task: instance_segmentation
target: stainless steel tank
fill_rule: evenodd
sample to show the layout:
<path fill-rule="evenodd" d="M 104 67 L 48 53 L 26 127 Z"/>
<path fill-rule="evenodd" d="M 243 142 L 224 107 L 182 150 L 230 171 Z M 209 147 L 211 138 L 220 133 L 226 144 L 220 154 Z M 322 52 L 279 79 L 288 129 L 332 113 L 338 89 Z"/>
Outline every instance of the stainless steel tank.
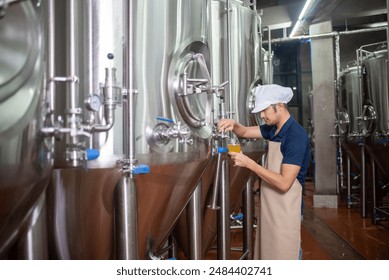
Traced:
<path fill-rule="evenodd" d="M 375 139 L 388 138 L 389 134 L 389 107 L 388 98 L 387 69 L 387 63 L 386 63 L 388 54 L 386 49 L 382 49 L 370 53 L 370 54 L 363 58 L 362 63 L 362 72 L 364 99 L 364 103 L 366 110 L 364 108 L 363 116 L 368 118 L 374 116 L 375 127 L 373 132 L 373 136 Z M 370 107 L 370 111 L 365 111 Z"/>
<path fill-rule="evenodd" d="M 361 60 L 362 70 L 362 85 L 364 96 L 363 119 L 372 124 L 366 134 L 365 145 L 365 151 L 370 164 L 366 166 L 373 172 L 368 172 L 366 178 L 366 216 L 371 214 L 373 222 L 376 223 L 380 221 L 382 216 L 387 218 L 389 214 L 387 210 L 387 201 L 388 192 L 386 186 L 389 179 L 389 165 L 387 160 L 388 154 L 387 144 L 389 141 L 389 109 L 388 86 L 388 76 L 387 61 L 388 57 L 387 42 L 382 43 L 377 43 L 378 49 L 367 53 Z M 367 210 L 372 210 L 372 212 L 367 214 Z"/>
<path fill-rule="evenodd" d="M 131 78 L 136 91 L 135 122 L 135 154 L 137 161 L 150 167 L 150 173 L 136 176 L 139 259 L 157 257 L 179 215 L 187 203 L 201 175 L 211 159 L 209 140 L 211 136 L 211 94 L 196 92 L 200 89 L 195 86 L 183 93 L 183 73 L 189 79 L 202 79 L 202 85 L 209 85 L 209 52 L 207 44 L 207 22 L 206 1 L 170 1 L 144 0 L 132 2 L 133 8 L 130 18 L 133 38 L 133 68 L 134 74 Z M 92 137 L 92 141 L 84 143 L 101 151 L 99 158 L 87 162 L 86 168 L 67 167 L 63 154 L 56 154 L 60 159 L 53 173 L 53 182 L 48 191 L 51 227 L 52 254 L 58 259 L 112 259 L 116 257 L 114 246 L 114 189 L 122 174 L 121 167 L 115 162 L 123 156 L 123 133 L 128 133 L 129 129 L 121 116 L 122 108 L 117 106 L 113 128 L 108 132 Z M 122 45 L 121 23 L 123 19 L 121 1 L 102 1 L 78 1 L 71 13 L 77 15 L 79 55 L 77 72 L 80 78 L 78 96 L 80 107 L 89 96 L 99 92 L 98 82 L 104 83 L 104 67 L 109 67 L 110 62 L 117 70 L 116 78 L 120 87 L 121 76 L 126 75 L 119 62 L 130 54 L 130 50 L 124 50 L 122 59 L 119 50 Z M 90 122 L 95 121 L 99 111 L 84 114 Z M 57 9 L 69 9 L 68 3 L 62 2 Z M 115 58 L 107 64 L 107 53 L 113 53 Z M 66 65 L 62 64 L 57 71 L 66 72 Z M 66 45 L 67 38 L 61 37 L 62 45 Z M 56 108 L 58 115 L 66 108 Z M 61 21 L 59 12 L 56 21 Z"/>
<path fill-rule="evenodd" d="M 340 75 L 339 112 L 339 122 L 340 133 L 345 135 L 349 140 L 354 141 L 358 140 L 357 138 L 362 136 L 362 124 L 361 120 L 362 112 L 362 106 L 363 98 L 361 89 L 360 68 L 356 66 L 351 66 L 344 69 Z"/>
<path fill-rule="evenodd" d="M 255 125 L 255 119 L 250 115 L 253 98 L 251 91 L 256 83 L 261 79 L 261 49 L 259 33 L 261 28 L 260 20 L 256 11 L 242 1 L 229 1 L 225 3 L 217 1 L 210 1 L 210 8 L 211 19 L 210 26 L 210 39 L 212 74 L 213 84 L 219 84 L 229 80 L 225 95 L 226 105 L 229 112 L 228 117 L 232 118 L 244 125 Z M 201 177 L 202 197 L 202 258 L 206 255 L 215 240 L 217 231 L 217 215 L 219 210 L 214 210 L 207 207 L 212 204 L 214 183 L 217 166 L 216 157 L 210 166 Z M 230 213 L 241 210 L 241 195 L 252 173 L 248 169 L 234 167 L 229 161 L 229 191 Z M 174 236 L 185 254 L 191 258 L 190 246 L 192 241 L 188 238 L 188 208 L 181 216 L 174 232 Z M 263 142 L 257 141 L 247 141 L 242 139 L 240 143 L 242 152 L 257 161 L 264 152 Z M 225 12 L 228 11 L 228 18 Z"/>
<path fill-rule="evenodd" d="M 1 9 L 4 14 L 0 18 L 0 160 L 0 258 L 5 257 L 9 248 L 29 227 L 26 223 L 41 199 L 50 178 L 52 161 L 51 156 L 52 145 L 49 139 L 45 139 L 40 132 L 46 115 L 46 108 L 44 104 L 44 38 L 40 24 L 39 7 L 33 5 L 31 1 L 18 1 L 7 6 L 3 3 Z M 36 214 L 40 216 L 40 210 Z"/>
<path fill-rule="evenodd" d="M 337 109 L 337 128 L 339 133 L 341 150 L 345 154 L 344 158 L 347 166 L 345 169 L 347 178 L 345 181 L 347 184 L 347 203 L 348 207 L 356 203 L 355 201 L 361 201 L 360 191 L 354 191 L 351 185 L 361 183 L 364 178 L 365 159 L 363 152 L 363 148 L 361 144 L 363 140 L 365 128 L 364 129 L 365 122 L 362 121 L 363 97 L 361 87 L 361 69 L 359 65 L 352 65 L 343 70 L 340 74 L 339 83 L 339 87 Z M 343 160 L 343 154 L 341 154 L 339 158 Z M 342 187 L 343 185 L 343 181 L 341 181 Z M 360 177 L 361 180 L 357 181 Z"/>

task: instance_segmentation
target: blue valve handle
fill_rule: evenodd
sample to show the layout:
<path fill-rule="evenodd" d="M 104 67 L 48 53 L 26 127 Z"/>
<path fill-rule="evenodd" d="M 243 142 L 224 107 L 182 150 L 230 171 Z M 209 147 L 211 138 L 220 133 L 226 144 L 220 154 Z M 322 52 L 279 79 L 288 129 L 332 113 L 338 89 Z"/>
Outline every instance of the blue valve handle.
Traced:
<path fill-rule="evenodd" d="M 139 174 L 149 174 L 150 172 L 150 167 L 148 165 L 142 164 L 140 164 L 136 166 L 133 169 L 133 173 L 134 175 Z"/>
<path fill-rule="evenodd" d="M 161 121 L 165 121 L 169 123 L 174 123 L 174 121 L 170 119 L 163 117 L 157 117 L 156 119 Z"/>
<path fill-rule="evenodd" d="M 228 153 L 228 148 L 226 147 L 218 147 L 217 150 L 218 153 Z"/>
<path fill-rule="evenodd" d="M 86 150 L 87 160 L 93 160 L 98 158 L 100 154 L 99 150 L 93 149 L 91 149 L 87 148 Z"/>
<path fill-rule="evenodd" d="M 235 220 L 242 220 L 244 217 L 245 216 L 241 213 L 239 213 L 233 216 L 234 221 Z"/>

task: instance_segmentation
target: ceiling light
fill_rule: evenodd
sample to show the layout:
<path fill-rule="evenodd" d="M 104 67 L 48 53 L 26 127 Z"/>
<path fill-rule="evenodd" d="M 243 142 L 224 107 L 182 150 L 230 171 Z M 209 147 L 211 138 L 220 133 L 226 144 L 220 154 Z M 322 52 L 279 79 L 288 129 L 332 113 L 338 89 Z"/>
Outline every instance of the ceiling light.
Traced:
<path fill-rule="evenodd" d="M 297 30 L 299 28 L 303 21 L 305 14 L 307 11 L 310 5 L 313 0 L 307 0 L 304 5 L 302 10 L 301 11 L 297 21 L 290 34 L 289 37 L 293 37 Z"/>

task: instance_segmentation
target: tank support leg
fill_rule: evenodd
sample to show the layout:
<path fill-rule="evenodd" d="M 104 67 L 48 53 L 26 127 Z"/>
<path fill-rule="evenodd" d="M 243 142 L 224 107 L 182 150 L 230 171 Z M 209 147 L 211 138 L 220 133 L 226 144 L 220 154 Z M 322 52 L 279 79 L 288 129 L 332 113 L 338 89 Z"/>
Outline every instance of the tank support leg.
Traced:
<path fill-rule="evenodd" d="M 191 245 L 190 250 L 191 260 L 202 260 L 202 238 L 201 233 L 202 229 L 201 214 L 202 213 L 201 208 L 201 191 L 202 193 L 201 179 L 196 187 L 189 202 L 190 220 L 190 239 Z"/>
<path fill-rule="evenodd" d="M 231 244 L 230 243 L 230 206 L 229 173 L 229 164 L 228 160 L 224 158 L 221 164 L 221 171 L 220 190 L 219 194 L 220 204 L 220 211 L 218 211 L 218 216 L 217 239 L 217 255 L 218 259 L 222 260 L 226 260 L 230 259 Z"/>
<path fill-rule="evenodd" d="M 246 256 L 245 258 L 249 260 L 253 260 L 253 211 L 254 199 L 252 187 L 253 183 L 253 177 L 250 177 L 246 185 L 243 195 L 243 206 L 244 220 L 243 227 L 244 231 L 243 246 L 243 252 Z"/>
<path fill-rule="evenodd" d="M 137 194 L 135 182 L 135 179 L 130 176 L 125 176 L 123 175 L 117 185 L 115 192 L 115 216 L 114 220 L 115 226 L 115 234 L 116 258 L 122 260 L 135 260 L 139 259 L 138 252 L 138 231 Z"/>

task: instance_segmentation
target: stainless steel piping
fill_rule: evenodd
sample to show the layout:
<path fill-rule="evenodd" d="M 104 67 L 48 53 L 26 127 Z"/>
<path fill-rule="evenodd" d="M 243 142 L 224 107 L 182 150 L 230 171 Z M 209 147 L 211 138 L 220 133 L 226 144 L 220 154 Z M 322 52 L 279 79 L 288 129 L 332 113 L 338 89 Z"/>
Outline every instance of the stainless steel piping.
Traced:
<path fill-rule="evenodd" d="M 123 18 L 124 23 L 123 26 L 124 45 L 123 56 L 123 87 L 127 97 L 127 106 L 123 109 L 128 111 L 128 115 L 125 117 L 127 121 L 126 126 L 129 128 L 128 133 L 128 137 L 124 137 L 125 141 L 125 148 L 127 159 L 130 160 L 130 163 L 134 163 L 135 157 L 135 131 L 134 127 L 135 123 L 135 113 L 134 100 L 137 93 L 133 86 L 133 77 L 134 73 L 133 66 L 134 61 L 133 57 L 134 45 L 132 15 L 134 3 L 137 1 L 127 0 L 123 0 L 123 9 L 124 13 Z"/>
<path fill-rule="evenodd" d="M 385 27 L 375 27 L 373 28 L 369 28 L 356 30 L 344 31 L 335 31 L 327 33 L 314 35 L 307 35 L 292 37 L 282 38 L 272 39 L 271 43 L 282 43 L 286 42 L 302 40 L 315 39 L 329 38 L 331 37 L 348 35 L 359 34 L 369 32 L 373 32 L 386 30 L 389 28 Z M 265 42 L 263 43 L 267 43 L 269 42 Z"/>
<path fill-rule="evenodd" d="M 132 176 L 127 176 L 124 174 L 119 181 L 116 187 L 114 195 L 115 199 L 115 210 L 114 214 L 115 232 L 115 236 L 116 258 L 120 260 L 135 260 L 139 259 L 138 250 L 138 227 L 137 194 L 135 180 Z"/>
<path fill-rule="evenodd" d="M 225 77 L 228 77 L 228 81 L 232 81 L 231 76 L 231 67 L 232 69 L 231 60 L 231 39 L 230 41 L 231 26 L 230 13 L 232 12 L 229 0 L 226 0 L 225 17 L 226 36 L 225 37 L 227 41 L 225 45 L 225 58 L 224 56 L 225 65 L 227 65 L 228 66 L 224 68 L 225 72 L 226 70 Z M 224 88 L 228 90 L 224 92 L 224 98 L 225 98 L 229 107 L 228 106 L 229 109 L 233 108 L 232 103 L 231 93 L 232 89 L 232 83 L 229 83 L 227 87 Z"/>
<path fill-rule="evenodd" d="M 363 142 L 361 145 L 361 159 L 362 173 L 361 177 L 362 181 L 361 200 L 361 213 L 362 217 L 366 217 L 366 166 L 365 161 L 366 163 L 365 154 L 365 145 Z"/>
<path fill-rule="evenodd" d="M 78 106 L 79 76 L 77 75 L 78 61 L 79 57 L 78 53 L 77 40 L 79 33 L 76 22 L 78 23 L 76 0 L 69 0 L 68 5 L 66 7 L 66 23 L 67 27 L 66 38 L 66 65 L 68 77 L 66 78 L 67 84 L 66 107 L 67 108 L 66 115 L 66 127 L 70 129 L 70 133 L 66 135 L 66 157 L 67 161 L 71 162 L 72 166 L 76 166 L 80 165 L 80 160 L 86 160 L 86 152 L 81 149 L 79 138 L 80 134 L 87 133 L 79 130 L 80 117 L 82 110 Z"/>
<path fill-rule="evenodd" d="M 352 200 L 351 193 L 351 162 L 350 157 L 347 153 L 347 208 L 351 209 L 351 198 Z"/>
<path fill-rule="evenodd" d="M 124 94 L 123 107 L 123 147 L 125 154 L 125 158 L 122 162 L 123 168 L 123 174 L 118 183 L 114 194 L 115 200 L 115 233 L 116 259 L 134 260 L 139 259 L 138 248 L 138 217 L 137 192 L 133 170 L 136 163 L 135 154 L 135 104 L 134 100 L 136 92 L 133 88 L 133 34 L 132 13 L 135 0 L 123 0 L 123 32 L 124 36 L 123 45 L 123 90 Z"/>
<path fill-rule="evenodd" d="M 66 37 L 67 35 L 67 59 L 68 57 L 67 64 L 67 71 L 70 77 L 77 77 L 76 72 L 77 72 L 77 68 L 78 54 L 76 46 L 76 40 L 78 33 L 78 28 L 76 28 L 76 15 L 77 13 L 75 0 L 69 0 L 69 5 L 66 10 L 67 16 L 67 25 L 68 27 Z M 76 82 L 79 79 L 75 79 L 70 83 L 69 88 L 69 94 L 67 100 L 69 107 L 71 118 L 75 117 L 73 111 L 77 109 L 77 98 L 76 100 L 77 90 Z"/>
<path fill-rule="evenodd" d="M 230 207 L 229 174 L 229 164 L 228 160 L 224 159 L 221 163 L 221 179 L 219 196 L 221 209 L 218 212 L 217 242 L 217 256 L 219 260 L 226 260 L 230 259 L 230 250 L 231 252 L 230 244 L 231 246 L 230 237 Z"/>
<path fill-rule="evenodd" d="M 389 28 L 386 29 L 387 33 L 387 51 L 388 53 L 387 56 L 389 60 L 389 47 L 388 48 L 389 44 Z M 387 10 L 387 19 L 389 16 L 389 0 L 387 0 L 387 6 L 386 4 Z M 387 92 L 389 92 L 389 79 L 387 79 Z M 389 68 L 389 61 L 388 59 L 386 62 L 387 69 L 389 69 L 388 66 Z"/>
<path fill-rule="evenodd" d="M 386 1 L 387 14 L 387 18 L 389 18 L 389 0 Z M 388 47 L 389 45 L 389 28 L 386 28 L 387 33 L 387 37 Z M 388 59 L 389 57 L 389 48 L 387 48 L 388 54 Z M 389 79 L 388 82 L 389 84 Z M 388 91 L 389 93 L 389 90 Z"/>
<path fill-rule="evenodd" d="M 272 73 L 273 73 L 272 56 L 272 45 L 271 34 L 271 30 L 269 26 L 268 29 L 268 48 L 269 64 L 268 62 L 269 68 L 269 72 L 268 83 L 271 84 L 273 83 L 273 78 Z"/>
<path fill-rule="evenodd" d="M 110 130 L 113 126 L 115 121 L 114 114 L 114 108 L 111 107 L 113 106 L 105 106 L 104 111 L 105 112 L 104 114 L 106 122 L 106 124 L 104 125 L 100 124 L 96 124 L 89 126 L 82 127 L 84 128 L 84 131 L 93 133 L 94 132 L 106 132 Z"/>
<path fill-rule="evenodd" d="M 245 189 L 243 193 L 243 210 L 244 218 L 243 227 L 244 231 L 243 246 L 243 252 L 245 252 L 245 258 L 252 261 L 254 254 L 253 229 L 254 201 L 252 186 L 254 178 L 251 176 L 246 184 Z"/>
<path fill-rule="evenodd" d="M 378 217 L 377 216 L 377 212 L 378 206 L 377 208 L 376 193 L 376 177 L 375 166 L 375 162 L 372 156 L 371 159 L 371 164 L 372 182 L 372 189 L 373 211 L 372 213 L 373 217 L 373 221 L 376 222 L 377 222 Z"/>
<path fill-rule="evenodd" d="M 76 28 L 76 12 L 77 14 L 76 4 L 75 0 L 69 0 L 69 4 L 66 9 L 66 19 L 68 28 L 66 33 L 67 39 L 67 46 L 66 50 L 67 60 L 67 73 L 71 79 L 68 84 L 67 106 L 68 110 L 67 115 L 67 123 L 71 129 L 77 130 L 76 123 L 77 125 L 77 118 L 81 111 L 78 107 L 77 97 L 78 91 L 78 81 L 77 70 L 78 52 L 76 46 L 76 40 L 78 33 L 78 28 Z M 70 144 L 78 144 L 78 135 L 70 135 Z"/>
<path fill-rule="evenodd" d="M 207 207 L 213 210 L 218 210 L 221 208 L 217 205 L 218 199 L 218 195 L 220 178 L 222 157 L 222 153 L 218 152 L 217 155 L 216 173 L 214 177 L 213 190 L 211 204 Z"/>
<path fill-rule="evenodd" d="M 220 188 L 219 195 L 218 193 L 220 209 L 217 214 L 218 221 L 217 224 L 217 255 L 218 259 L 226 260 L 230 258 L 230 215 L 230 195 L 229 172 L 229 163 L 225 155 L 220 155 L 220 177 L 219 186 L 213 186 Z M 225 77 L 228 77 L 228 80 L 231 81 L 231 72 L 232 64 L 231 66 L 230 39 L 230 32 L 231 28 L 230 23 L 230 12 L 232 12 L 230 5 L 230 1 L 226 0 L 225 17 L 226 36 L 227 40 L 225 47 L 225 59 L 227 67 L 225 69 Z M 226 86 L 227 92 L 224 92 L 224 97 L 221 97 L 220 108 L 220 118 L 228 118 L 233 112 L 226 113 L 225 102 L 229 105 L 228 109 L 233 108 L 231 94 L 231 84 L 230 82 L 227 88 Z M 224 133 L 219 141 L 221 147 L 226 147 L 226 140 Z"/>
<path fill-rule="evenodd" d="M 51 79 L 55 77 L 55 21 L 55 0 L 48 0 L 47 29 L 47 62 L 48 96 L 48 103 L 51 116 L 51 123 L 54 124 L 55 116 L 54 117 L 55 105 L 55 83 L 53 79 Z"/>
<path fill-rule="evenodd" d="M 201 228 L 202 222 L 202 209 L 201 205 L 202 201 L 201 197 L 202 191 L 201 179 L 193 193 L 190 201 L 189 201 L 190 229 L 190 252 L 191 260 L 202 260 L 202 226 Z"/>

